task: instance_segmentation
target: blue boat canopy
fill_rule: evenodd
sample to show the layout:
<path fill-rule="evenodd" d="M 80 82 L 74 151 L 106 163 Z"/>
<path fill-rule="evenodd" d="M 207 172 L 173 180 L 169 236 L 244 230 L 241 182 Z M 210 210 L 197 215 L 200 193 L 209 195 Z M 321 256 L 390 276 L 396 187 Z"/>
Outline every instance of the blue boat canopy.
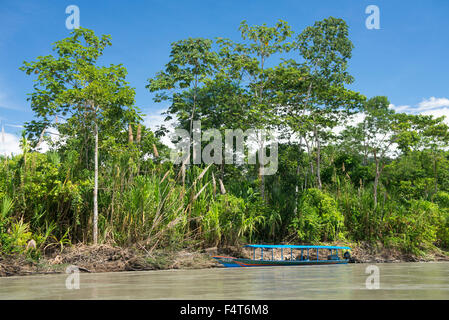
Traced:
<path fill-rule="evenodd" d="M 258 248 L 281 248 L 302 249 L 330 249 L 335 250 L 337 249 L 348 250 L 352 249 L 350 247 L 338 246 L 316 246 L 312 245 L 308 246 L 300 245 L 261 245 L 254 244 L 250 245 L 245 245 L 245 247 Z"/>

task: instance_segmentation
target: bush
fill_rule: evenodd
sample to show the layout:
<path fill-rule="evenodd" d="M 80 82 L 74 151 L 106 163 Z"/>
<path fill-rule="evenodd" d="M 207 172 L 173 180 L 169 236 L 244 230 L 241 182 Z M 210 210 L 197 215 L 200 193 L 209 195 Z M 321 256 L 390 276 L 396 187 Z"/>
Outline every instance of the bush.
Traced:
<path fill-rule="evenodd" d="M 411 200 L 409 208 L 404 208 L 395 212 L 387 218 L 386 224 L 389 231 L 384 241 L 385 245 L 394 243 L 405 251 L 418 255 L 422 255 L 424 250 L 433 248 L 437 239 L 437 234 L 442 222 L 442 216 L 440 211 L 438 205 L 424 200 Z"/>
<path fill-rule="evenodd" d="M 306 191 L 300 200 L 298 211 L 298 216 L 292 220 L 291 226 L 297 233 L 299 240 L 310 242 L 340 240 L 344 238 L 343 234 L 344 224 L 344 216 L 338 209 L 337 204 L 331 196 L 316 188 L 311 188 Z"/>
<path fill-rule="evenodd" d="M 437 203 L 438 204 L 440 208 L 449 209 L 449 193 L 442 191 L 440 191 L 435 194 L 434 199 L 435 203 Z"/>
<path fill-rule="evenodd" d="M 228 244 L 235 244 L 242 240 L 246 240 L 251 242 L 258 226 L 265 220 L 263 213 L 257 205 L 253 203 L 247 203 L 244 199 L 228 194 L 223 195 L 219 195 L 216 200 L 212 202 L 208 211 L 202 219 L 202 226 L 205 238 L 209 245 Z"/>

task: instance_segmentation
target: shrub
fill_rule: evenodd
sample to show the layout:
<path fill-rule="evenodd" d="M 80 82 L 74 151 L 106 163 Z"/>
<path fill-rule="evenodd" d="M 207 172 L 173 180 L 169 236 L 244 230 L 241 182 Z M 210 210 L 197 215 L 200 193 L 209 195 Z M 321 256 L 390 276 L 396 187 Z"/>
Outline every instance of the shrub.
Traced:
<path fill-rule="evenodd" d="M 343 238 L 344 218 L 343 214 L 338 209 L 337 204 L 331 196 L 316 188 L 311 188 L 306 191 L 300 200 L 300 204 L 298 210 L 298 216 L 293 219 L 291 226 L 297 233 L 299 240 L 310 242 L 325 241 L 331 241 L 338 240 Z"/>
<path fill-rule="evenodd" d="M 436 241 L 438 230 L 442 221 L 442 216 L 437 204 L 432 203 L 424 200 L 411 200 L 409 208 L 404 207 L 402 210 L 399 210 L 388 217 L 386 222 L 388 226 L 387 228 L 389 231 L 384 241 L 386 244 L 393 243 L 400 245 L 401 249 L 414 254 L 422 255 L 424 250 L 433 248 Z"/>

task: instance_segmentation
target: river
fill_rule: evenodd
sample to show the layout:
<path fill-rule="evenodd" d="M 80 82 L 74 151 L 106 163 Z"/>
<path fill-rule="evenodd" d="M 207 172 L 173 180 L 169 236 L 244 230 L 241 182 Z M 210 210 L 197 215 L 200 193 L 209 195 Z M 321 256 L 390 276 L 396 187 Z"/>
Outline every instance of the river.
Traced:
<path fill-rule="evenodd" d="M 376 264 L 378 272 L 367 264 L 330 265 L 325 266 L 275 267 L 245 268 L 220 268 L 196 270 L 176 270 L 88 274 L 90 273 L 79 273 L 79 289 L 67 289 L 66 282 L 72 285 L 76 283 L 76 275 L 68 280 L 69 274 L 46 275 L 0 278 L 0 299 L 271 299 L 449 299 L 449 262 L 440 263 L 404 263 Z M 372 279 L 368 281 L 369 290 L 366 285 L 368 276 Z M 378 274 L 378 282 L 373 277 Z M 377 282 L 380 288 L 375 289 Z"/>

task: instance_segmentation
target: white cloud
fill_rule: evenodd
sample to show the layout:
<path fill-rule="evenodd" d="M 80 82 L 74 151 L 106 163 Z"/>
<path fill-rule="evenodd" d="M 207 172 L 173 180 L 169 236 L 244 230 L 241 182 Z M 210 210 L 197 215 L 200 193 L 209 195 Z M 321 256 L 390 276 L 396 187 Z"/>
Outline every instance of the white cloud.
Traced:
<path fill-rule="evenodd" d="M 144 125 L 154 131 L 161 125 L 165 123 L 164 118 L 165 120 L 165 116 L 160 113 L 166 112 L 164 111 L 166 110 L 160 110 L 155 114 L 149 114 L 145 116 L 144 121 Z"/>
<path fill-rule="evenodd" d="M 394 104 L 390 104 L 390 108 L 398 112 L 402 112 L 412 114 L 432 115 L 436 117 L 446 116 L 447 117 L 445 121 L 449 124 L 449 99 L 445 98 L 439 98 L 431 97 L 420 102 L 417 106 L 413 107 L 408 105 L 396 106 Z"/>
<path fill-rule="evenodd" d="M 4 132 L 3 134 L 0 130 L 0 155 L 12 156 L 10 154 L 17 155 L 22 153 L 20 146 L 20 137 L 14 134 Z M 57 129 L 51 128 L 46 130 L 46 134 L 50 136 L 51 140 L 55 142 L 61 139 L 60 138 Z M 47 141 L 43 141 L 40 146 L 35 150 L 39 152 L 44 153 L 50 150 L 50 147 Z M 23 128 L 23 126 L 17 125 L 13 125 L 5 124 L 3 127 L 3 131 L 6 126 L 17 128 Z"/>
<path fill-rule="evenodd" d="M 58 130 L 54 128 L 47 128 L 45 131 L 46 136 L 49 137 L 53 144 L 54 143 L 59 142 L 63 144 L 65 143 L 65 140 L 63 140 L 60 138 Z M 50 150 L 50 147 L 47 141 L 44 140 L 38 147 L 36 150 L 39 151 L 37 152 L 45 153 Z"/>
<path fill-rule="evenodd" d="M 400 112 L 398 113 L 404 112 L 408 113 L 413 112 L 414 109 L 409 106 L 410 105 L 395 106 L 394 104 L 390 104 L 389 107 L 389 108 L 394 110 L 396 112 Z"/>
<path fill-rule="evenodd" d="M 422 112 L 419 114 L 426 115 L 431 115 L 435 117 L 436 118 L 443 116 L 445 116 L 446 117 L 444 121 L 445 123 L 449 125 L 449 108 L 442 108 L 440 109 L 436 109 Z"/>
<path fill-rule="evenodd" d="M 25 126 L 21 125 L 7 124 L 4 125 L 6 126 L 16 128 L 23 129 L 24 127 Z M 1 117 L 0 119 L 1 121 Z"/>
<path fill-rule="evenodd" d="M 440 108 L 449 107 L 449 99 L 445 98 L 438 98 L 432 97 L 429 99 L 425 99 L 421 102 L 418 104 L 419 108 L 418 107 L 419 111 L 423 111 L 428 110 Z"/>
<path fill-rule="evenodd" d="M 21 153 L 22 152 L 19 145 L 19 141 L 20 141 L 19 137 L 13 134 L 8 133 L 4 132 L 6 133 L 0 133 L 0 154 L 3 155 L 9 156 L 12 154 L 16 155 Z"/>
<path fill-rule="evenodd" d="M 363 121 L 365 117 L 365 113 L 361 112 L 354 114 L 347 118 L 345 122 L 333 128 L 333 130 L 334 134 L 339 135 L 343 130 L 349 126 L 355 126 L 362 122 L 364 122 Z"/>
<path fill-rule="evenodd" d="M 157 111 L 157 112 L 153 114 L 149 114 L 144 117 L 144 125 L 152 130 L 153 132 L 158 129 L 162 124 L 168 129 L 169 133 L 162 137 L 161 140 L 162 143 L 172 148 L 174 147 L 174 144 L 171 142 L 170 137 L 170 133 L 174 133 L 176 120 L 175 118 L 169 121 L 165 121 L 166 116 L 161 114 L 167 111 L 167 109 L 162 109 Z"/>

